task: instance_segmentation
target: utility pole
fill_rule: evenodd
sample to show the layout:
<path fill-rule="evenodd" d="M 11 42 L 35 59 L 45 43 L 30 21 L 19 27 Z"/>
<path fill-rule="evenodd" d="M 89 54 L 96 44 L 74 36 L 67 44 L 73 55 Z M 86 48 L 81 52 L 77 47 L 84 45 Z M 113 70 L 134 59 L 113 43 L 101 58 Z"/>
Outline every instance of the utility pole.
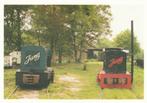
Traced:
<path fill-rule="evenodd" d="M 133 80 L 134 66 L 134 38 L 133 25 L 133 19 L 131 22 L 131 81 L 133 84 Z"/>

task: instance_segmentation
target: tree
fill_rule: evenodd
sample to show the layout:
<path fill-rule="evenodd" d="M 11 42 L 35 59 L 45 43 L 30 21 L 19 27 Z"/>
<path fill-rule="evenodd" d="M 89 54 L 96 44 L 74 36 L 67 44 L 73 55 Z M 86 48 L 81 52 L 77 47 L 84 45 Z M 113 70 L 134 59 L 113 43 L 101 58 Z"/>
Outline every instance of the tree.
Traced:
<path fill-rule="evenodd" d="M 125 30 L 119 33 L 114 39 L 114 46 L 119 47 L 121 47 L 130 51 L 131 51 L 131 34 L 130 30 L 126 29 L 128 30 Z M 135 55 L 140 52 L 140 48 L 139 44 L 137 40 L 137 37 L 134 37 L 134 55 Z"/>
<path fill-rule="evenodd" d="M 97 48 L 110 48 L 114 47 L 112 40 L 107 39 L 109 38 L 104 37 L 100 37 L 97 42 Z"/>
<path fill-rule="evenodd" d="M 57 57 L 59 63 L 62 63 L 63 58 L 64 59 L 68 57 L 69 61 L 81 62 L 83 58 L 82 58 L 85 50 L 90 47 L 94 48 L 96 45 L 95 43 L 101 35 L 105 36 L 111 34 L 110 26 L 111 16 L 110 6 L 108 5 L 71 5 L 67 6 L 63 5 L 41 5 L 29 6 L 29 8 L 22 8 L 26 6 L 22 6 L 18 5 L 19 6 L 9 6 L 5 7 L 5 39 L 6 43 L 5 48 L 9 47 L 10 52 L 11 51 L 16 49 L 20 50 L 21 45 L 38 45 L 52 49 L 51 50 L 54 63 Z M 25 24 L 26 24 L 25 20 L 30 21 L 29 26 L 31 27 L 28 29 L 24 29 Z M 18 14 L 17 16 L 13 14 Z M 12 28 L 17 28 L 16 30 Z"/>
<path fill-rule="evenodd" d="M 68 7 L 71 9 L 68 9 L 70 13 L 69 16 L 69 20 L 68 24 L 72 25 L 71 26 L 71 39 L 73 46 L 75 60 L 76 62 L 80 62 L 82 58 L 83 51 L 89 47 L 96 47 L 95 42 L 101 35 L 110 35 L 111 32 L 110 27 L 111 15 L 110 6 L 108 5 L 104 5 L 92 6 L 83 5 L 85 6 L 72 6 Z"/>
<path fill-rule="evenodd" d="M 22 37 L 22 29 L 24 25 L 24 22 L 23 21 L 25 17 L 25 13 L 28 9 L 28 6 L 25 6 L 21 5 L 23 6 L 13 5 L 5 5 L 4 8 L 5 12 L 4 13 L 4 33 L 5 39 L 4 37 L 5 42 L 4 40 L 5 53 L 8 53 L 13 50 L 20 50 L 23 42 Z"/>
<path fill-rule="evenodd" d="M 32 23 L 32 27 L 33 31 L 37 31 L 38 30 L 40 31 L 38 35 L 39 35 L 39 39 L 40 43 L 46 47 L 50 48 L 54 58 L 53 59 L 54 62 L 56 58 L 56 55 L 58 55 L 58 59 L 60 64 L 62 61 L 62 57 L 64 46 L 63 48 L 64 43 L 65 43 L 63 39 L 67 40 L 66 39 L 65 34 L 65 27 L 64 25 L 66 21 L 64 9 L 66 9 L 61 6 L 55 6 L 57 5 L 52 6 L 48 6 L 42 5 L 44 6 L 34 6 L 33 11 L 33 12 L 32 19 L 33 17 Z M 36 38 L 38 38 L 38 36 L 36 35 L 33 36 Z M 36 32 L 35 34 L 37 34 Z"/>
<path fill-rule="evenodd" d="M 144 59 L 144 50 L 142 49 L 141 48 L 140 52 L 137 53 L 135 57 L 137 58 L 135 59 Z"/>

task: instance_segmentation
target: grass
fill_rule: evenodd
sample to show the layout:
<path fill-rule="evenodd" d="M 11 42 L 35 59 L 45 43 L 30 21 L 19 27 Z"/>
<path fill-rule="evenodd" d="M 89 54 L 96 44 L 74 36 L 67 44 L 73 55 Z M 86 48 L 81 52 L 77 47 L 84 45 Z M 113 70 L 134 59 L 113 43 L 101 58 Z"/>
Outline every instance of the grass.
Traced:
<path fill-rule="evenodd" d="M 4 98 L 7 98 L 10 94 L 15 88 L 16 87 L 15 84 L 15 74 L 16 70 L 14 69 L 5 69 L 4 72 Z M 12 98 L 17 98 L 15 96 Z"/>
<path fill-rule="evenodd" d="M 144 70 L 139 68 L 135 66 L 134 73 L 134 77 L 133 88 L 131 89 L 104 89 L 102 90 L 96 82 L 96 75 L 102 67 L 102 63 L 94 62 L 91 62 L 87 63 L 87 70 L 85 71 L 81 70 L 83 69 L 83 65 L 81 64 L 65 64 L 54 66 L 53 67 L 55 71 L 55 81 L 54 83 L 49 85 L 48 88 L 48 95 L 46 89 L 39 90 L 39 97 L 37 98 L 44 99 L 143 99 L 144 97 Z M 4 82 L 5 86 L 4 94 L 5 98 L 7 97 L 11 90 L 13 90 L 14 87 L 15 89 L 15 69 L 5 69 L 4 78 L 5 78 Z M 64 75 L 69 76 L 70 76 L 75 78 L 81 82 L 67 82 L 60 80 L 60 77 Z M 19 93 L 16 93 L 16 95 L 10 98 L 19 98 L 19 96 L 18 95 L 24 94 L 19 91 Z M 75 88 L 78 89 L 77 91 L 71 90 L 71 88 Z"/>

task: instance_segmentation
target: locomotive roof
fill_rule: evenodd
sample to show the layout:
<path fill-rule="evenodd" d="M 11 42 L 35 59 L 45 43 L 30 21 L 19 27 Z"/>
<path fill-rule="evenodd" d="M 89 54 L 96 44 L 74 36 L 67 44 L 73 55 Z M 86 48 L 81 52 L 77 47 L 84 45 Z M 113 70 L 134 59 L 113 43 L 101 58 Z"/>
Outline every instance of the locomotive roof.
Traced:
<path fill-rule="evenodd" d="M 114 50 L 122 51 L 126 53 L 129 53 L 129 51 L 122 48 L 99 48 L 91 49 L 91 48 L 87 50 L 98 51 L 103 51 L 101 52 L 110 51 L 116 51 Z"/>

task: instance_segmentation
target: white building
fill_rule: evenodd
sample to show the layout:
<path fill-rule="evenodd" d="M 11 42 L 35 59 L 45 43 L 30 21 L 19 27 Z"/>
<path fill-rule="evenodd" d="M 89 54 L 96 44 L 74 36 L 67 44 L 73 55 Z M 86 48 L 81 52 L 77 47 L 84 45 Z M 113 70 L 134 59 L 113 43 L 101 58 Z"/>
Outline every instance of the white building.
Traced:
<path fill-rule="evenodd" d="M 12 62 L 11 61 L 10 56 L 4 56 L 4 67 L 11 67 L 12 66 Z"/>
<path fill-rule="evenodd" d="M 12 63 L 20 64 L 21 62 L 21 52 L 19 51 L 14 51 L 9 54 L 10 56 L 11 61 L 12 59 Z"/>
<path fill-rule="evenodd" d="M 14 65 L 22 63 L 21 62 L 21 52 L 19 51 L 15 51 L 11 52 L 8 56 L 4 56 L 4 66 L 7 67 L 12 67 Z"/>

